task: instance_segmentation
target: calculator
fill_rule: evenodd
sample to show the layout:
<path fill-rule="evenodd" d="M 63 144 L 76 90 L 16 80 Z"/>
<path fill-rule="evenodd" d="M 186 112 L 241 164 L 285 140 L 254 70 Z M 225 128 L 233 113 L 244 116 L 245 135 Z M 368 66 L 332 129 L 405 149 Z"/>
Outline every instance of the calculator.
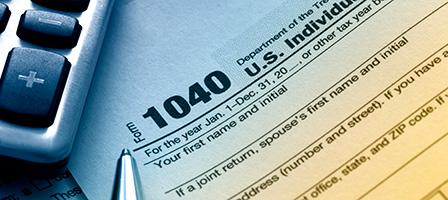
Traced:
<path fill-rule="evenodd" d="M 69 158 L 79 122 L 98 58 L 113 4 L 113 0 L 0 0 L 0 67 L 1 76 L 0 81 L 0 168 L 8 170 L 31 172 L 41 174 L 55 174 L 64 170 Z"/>

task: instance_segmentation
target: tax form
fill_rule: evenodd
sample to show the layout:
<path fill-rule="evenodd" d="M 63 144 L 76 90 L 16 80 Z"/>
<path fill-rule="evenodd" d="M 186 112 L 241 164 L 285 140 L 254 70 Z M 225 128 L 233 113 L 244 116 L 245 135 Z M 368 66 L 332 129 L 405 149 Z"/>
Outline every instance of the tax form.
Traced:
<path fill-rule="evenodd" d="M 144 195 L 147 199 L 301 199 L 442 199 L 447 197 L 448 163 L 447 151 L 448 83 L 448 4 L 442 0 L 416 1 L 384 0 L 363 0 L 245 1 L 208 2 L 150 1 L 135 0 L 117 2 L 88 100 L 69 167 L 88 199 L 110 199 L 117 156 L 123 147 L 130 149 L 137 161 Z"/>

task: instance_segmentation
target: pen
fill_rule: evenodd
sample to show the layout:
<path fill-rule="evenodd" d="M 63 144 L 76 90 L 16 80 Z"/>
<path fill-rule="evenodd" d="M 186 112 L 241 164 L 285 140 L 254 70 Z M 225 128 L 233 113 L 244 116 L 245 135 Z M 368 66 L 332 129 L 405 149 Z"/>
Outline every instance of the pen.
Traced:
<path fill-rule="evenodd" d="M 138 174 L 136 162 L 128 149 L 123 149 L 121 154 L 118 160 L 114 186 L 113 196 L 112 199 L 115 200 L 139 200 L 141 197 L 140 185 L 139 184 L 140 182 Z"/>

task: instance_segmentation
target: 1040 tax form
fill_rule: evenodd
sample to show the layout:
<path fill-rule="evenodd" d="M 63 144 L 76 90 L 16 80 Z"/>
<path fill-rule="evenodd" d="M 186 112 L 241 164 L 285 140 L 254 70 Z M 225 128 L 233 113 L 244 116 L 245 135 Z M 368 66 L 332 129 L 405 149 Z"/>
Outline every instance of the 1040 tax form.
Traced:
<path fill-rule="evenodd" d="M 448 119 L 448 4 L 442 0 L 416 1 L 384 0 L 325 0 L 250 2 L 252 1 L 204 2 L 143 1 L 136 0 L 121 3 L 120 9 L 115 9 L 77 138 L 69 168 L 88 199 L 110 199 L 117 157 L 123 148 L 128 148 L 137 161 L 144 195 L 148 199 L 231 199 L 235 200 L 272 199 L 439 199 L 447 195 L 448 165 L 447 147 Z"/>

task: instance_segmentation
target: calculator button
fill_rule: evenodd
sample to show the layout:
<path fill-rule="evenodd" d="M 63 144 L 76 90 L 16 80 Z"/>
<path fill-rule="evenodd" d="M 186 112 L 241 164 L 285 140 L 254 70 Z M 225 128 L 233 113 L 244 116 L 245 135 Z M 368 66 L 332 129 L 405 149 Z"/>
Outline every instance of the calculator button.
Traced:
<path fill-rule="evenodd" d="M 14 48 L 9 53 L 0 81 L 0 118 L 11 122 L 28 126 L 41 127 L 48 127 L 53 123 L 56 112 L 65 84 L 71 64 L 64 56 L 47 51 L 27 48 Z"/>
<path fill-rule="evenodd" d="M 9 10 L 8 6 L 2 3 L 0 3 L 0 33 L 4 31 L 7 23 L 11 14 L 10 10 Z"/>
<path fill-rule="evenodd" d="M 81 12 L 86 10 L 88 6 L 89 2 L 89 0 L 30 0 L 33 2 L 42 6 L 58 10 L 76 12 Z"/>
<path fill-rule="evenodd" d="M 77 43 L 81 29 L 81 27 L 77 19 L 73 17 L 56 13 L 44 11 L 34 10 L 27 10 L 21 17 L 19 26 L 17 31 L 17 35 L 22 39 L 32 43 L 44 46 L 56 48 L 73 48 Z"/>

